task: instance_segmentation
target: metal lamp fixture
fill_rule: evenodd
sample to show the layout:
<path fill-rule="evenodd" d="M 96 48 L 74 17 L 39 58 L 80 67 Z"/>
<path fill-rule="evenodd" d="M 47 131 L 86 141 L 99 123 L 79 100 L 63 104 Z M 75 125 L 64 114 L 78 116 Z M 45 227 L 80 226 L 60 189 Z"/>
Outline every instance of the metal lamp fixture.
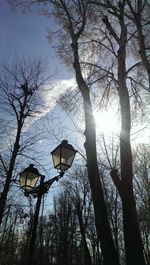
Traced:
<path fill-rule="evenodd" d="M 54 167 L 62 172 L 66 171 L 69 167 L 70 168 L 73 162 L 76 152 L 77 152 L 71 144 L 70 143 L 69 145 L 67 140 L 63 140 L 61 144 L 55 149 L 51 152 L 53 160 Z"/>
<path fill-rule="evenodd" d="M 71 144 L 70 143 L 69 145 L 67 140 L 63 140 L 59 146 L 57 147 L 51 152 L 54 166 L 54 168 L 58 169 L 62 174 L 69 168 L 70 168 L 73 162 L 76 152 L 77 152 Z M 29 192 L 33 190 L 36 186 L 38 180 L 41 175 L 37 169 L 35 168 L 33 164 L 31 164 L 19 174 L 20 176 L 19 181 L 20 179 L 20 186 L 25 192 Z"/>
<path fill-rule="evenodd" d="M 33 164 L 30 164 L 29 167 L 28 167 L 22 171 L 19 175 L 20 175 L 19 179 L 20 183 L 20 187 L 25 191 L 31 191 L 35 187 L 38 180 L 40 176 L 39 172 L 38 171 L 34 166 Z"/>
<path fill-rule="evenodd" d="M 19 174 L 20 176 L 19 181 L 20 179 L 20 185 L 21 187 L 24 191 L 27 197 L 30 193 L 33 197 L 37 197 L 37 201 L 35 211 L 33 225 L 33 229 L 30 241 L 28 260 L 28 264 L 32 265 L 33 263 L 33 258 L 34 250 L 38 220 L 42 196 L 47 192 L 53 183 L 53 182 L 57 181 L 61 178 L 62 178 L 66 170 L 71 167 L 72 164 L 76 153 L 77 152 L 73 147 L 72 145 L 68 144 L 68 140 L 63 140 L 61 144 L 55 149 L 51 152 L 53 160 L 54 168 L 58 169 L 60 171 L 58 176 L 52 178 L 47 181 L 44 181 L 45 177 L 45 176 L 40 174 L 38 170 L 36 168 L 35 169 L 33 164 L 31 164 Z M 39 178 L 40 176 L 40 183 L 37 187 L 36 185 Z"/>

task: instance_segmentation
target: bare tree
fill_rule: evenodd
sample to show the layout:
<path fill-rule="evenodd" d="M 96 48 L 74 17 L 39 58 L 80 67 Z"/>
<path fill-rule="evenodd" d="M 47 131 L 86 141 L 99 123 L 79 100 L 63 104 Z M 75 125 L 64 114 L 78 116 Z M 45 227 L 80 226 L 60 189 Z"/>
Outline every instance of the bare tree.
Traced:
<path fill-rule="evenodd" d="M 87 241 L 87 230 L 88 224 L 90 217 L 92 211 L 92 215 L 94 211 L 90 210 L 93 209 L 92 205 L 91 194 L 88 180 L 87 175 L 87 170 L 78 166 L 72 173 L 70 177 L 71 181 L 69 180 L 63 181 L 63 184 L 67 190 L 70 194 L 73 203 L 75 208 L 75 211 L 77 215 L 82 240 L 84 252 L 84 264 L 91 265 L 92 265 L 92 259 L 91 255 Z"/>
<path fill-rule="evenodd" d="M 73 67 L 75 72 L 76 80 L 79 90 L 82 96 L 83 104 L 85 119 L 85 138 L 86 140 L 84 145 L 86 150 L 87 162 L 88 176 L 90 184 L 95 214 L 95 219 L 98 235 L 100 239 L 103 256 L 104 260 L 104 264 L 118 264 L 119 262 L 118 257 L 113 241 L 108 220 L 107 214 L 100 177 L 97 160 L 96 145 L 96 138 L 95 125 L 91 101 L 90 96 L 90 90 L 83 76 L 80 61 L 79 49 L 78 45 L 81 36 L 84 31 L 86 23 L 86 19 L 89 5 L 88 1 L 52 1 L 54 8 L 54 15 L 62 26 L 64 27 L 65 36 L 69 34 L 68 38 L 71 37 L 71 42 L 72 54 L 71 52 Z"/>
<path fill-rule="evenodd" d="M 124 11 L 125 7 L 125 1 L 119 3 L 117 9 L 113 6 L 109 5 L 112 9 L 113 15 L 117 18 L 120 28 L 120 34 L 117 34 L 106 15 L 103 19 L 103 21 L 106 27 L 109 32 L 113 37 L 118 46 L 118 50 L 116 55 L 117 59 L 117 89 L 120 103 L 121 113 L 121 122 L 120 145 L 120 153 L 121 173 L 121 177 L 116 173 L 118 173 L 115 169 L 111 171 L 111 175 L 120 195 L 122 201 L 123 219 L 125 245 L 127 264 L 145 264 L 143 253 L 143 249 L 137 218 L 135 199 L 133 191 L 133 180 L 132 157 L 130 138 L 131 122 L 130 102 L 128 89 L 126 81 L 126 48 L 128 40 L 127 35 L 127 25 L 125 21 Z"/>
<path fill-rule="evenodd" d="M 0 198 L 0 222 L 1 224 L 6 204 L 7 197 L 9 190 L 12 178 L 14 173 L 17 155 L 21 153 L 27 144 L 35 143 L 35 139 L 27 139 L 25 143 L 21 137 L 26 124 L 27 127 L 34 115 L 38 112 L 38 108 L 40 103 L 40 97 L 38 93 L 39 88 L 44 84 L 44 65 L 41 60 L 29 60 L 21 59 L 23 60 L 18 60 L 14 63 L 10 64 L 6 64 L 1 68 L 0 77 L 0 94 L 1 100 L 0 105 L 1 111 L 3 114 L 3 123 L 4 129 L 2 143 L 6 142 L 5 147 L 3 144 L 0 158 L 1 166 L 3 169 L 4 174 L 3 177 L 4 180 Z"/>

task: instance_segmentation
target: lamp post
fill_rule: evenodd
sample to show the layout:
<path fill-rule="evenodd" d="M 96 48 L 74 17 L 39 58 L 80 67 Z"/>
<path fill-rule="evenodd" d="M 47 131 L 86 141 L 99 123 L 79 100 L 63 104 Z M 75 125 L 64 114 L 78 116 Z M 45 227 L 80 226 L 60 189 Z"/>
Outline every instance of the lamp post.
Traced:
<path fill-rule="evenodd" d="M 32 232 L 30 241 L 28 258 L 27 263 L 28 265 L 32 265 L 35 243 L 37 227 L 42 195 L 46 193 L 54 182 L 59 180 L 64 174 L 67 169 L 70 168 L 73 162 L 76 152 L 77 152 L 72 145 L 68 144 L 68 140 L 63 140 L 62 143 L 51 152 L 53 160 L 54 168 L 55 168 L 59 171 L 59 175 L 47 181 L 44 181 L 45 177 L 45 176 L 40 174 L 38 170 L 35 168 L 33 164 L 31 164 L 19 174 L 20 176 L 19 181 L 20 179 L 20 186 L 24 191 L 25 196 L 29 196 L 31 194 L 34 198 L 37 197 L 37 201 L 35 211 L 33 223 Z M 37 187 L 36 185 L 39 178 L 40 178 L 40 183 Z"/>

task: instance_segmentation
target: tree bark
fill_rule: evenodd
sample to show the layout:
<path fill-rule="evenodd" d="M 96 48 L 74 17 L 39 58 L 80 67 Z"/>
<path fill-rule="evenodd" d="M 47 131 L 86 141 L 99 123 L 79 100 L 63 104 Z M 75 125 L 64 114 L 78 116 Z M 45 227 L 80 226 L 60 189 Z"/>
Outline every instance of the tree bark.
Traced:
<path fill-rule="evenodd" d="M 121 169 L 121 177 L 123 184 L 120 190 L 120 195 L 122 200 L 123 220 L 124 235 L 126 255 L 127 264 L 130 265 L 136 264 L 143 265 L 145 264 L 143 252 L 143 248 L 137 219 L 136 206 L 134 197 L 132 180 L 133 180 L 132 160 L 132 156 L 130 140 L 131 119 L 130 114 L 130 105 L 129 96 L 126 84 L 126 64 L 125 66 L 126 52 L 127 32 L 123 17 L 120 21 L 121 28 L 120 45 L 118 52 L 118 93 L 120 101 L 121 113 L 121 122 L 120 147 Z"/>
<path fill-rule="evenodd" d="M 112 237 L 105 204 L 102 186 L 100 179 L 100 177 L 97 160 L 96 141 L 96 134 L 95 125 L 90 95 L 89 89 L 84 80 L 82 76 L 82 72 L 80 66 L 79 58 L 78 53 L 78 47 L 77 40 L 74 35 L 74 39 L 72 36 L 72 47 L 74 58 L 74 62 L 73 66 L 75 71 L 77 84 L 82 95 L 84 108 L 85 122 L 85 147 L 87 159 L 88 176 L 90 184 L 93 202 L 94 208 L 95 218 L 95 222 L 98 235 L 100 242 L 104 263 L 104 265 L 115 265 L 119 264 L 119 259 L 117 251 L 116 251 Z"/>
<path fill-rule="evenodd" d="M 123 15 L 123 3 L 120 7 L 120 16 L 119 20 L 121 29 L 120 37 L 118 42 L 119 46 L 118 55 L 118 93 L 120 102 L 121 114 L 121 122 L 120 145 L 120 150 L 121 172 L 121 177 L 120 179 L 116 171 L 112 171 L 111 174 L 112 178 L 119 192 L 122 201 L 123 221 L 123 227 L 125 244 L 126 260 L 128 265 L 134 265 L 132 264 L 141 265 L 145 265 L 142 242 L 139 229 L 137 218 L 136 206 L 133 189 L 133 177 L 132 160 L 132 156 L 130 138 L 131 123 L 130 104 L 129 95 L 126 83 L 126 51 L 127 35 L 127 31 Z M 105 24 L 110 31 L 108 19 Z"/>

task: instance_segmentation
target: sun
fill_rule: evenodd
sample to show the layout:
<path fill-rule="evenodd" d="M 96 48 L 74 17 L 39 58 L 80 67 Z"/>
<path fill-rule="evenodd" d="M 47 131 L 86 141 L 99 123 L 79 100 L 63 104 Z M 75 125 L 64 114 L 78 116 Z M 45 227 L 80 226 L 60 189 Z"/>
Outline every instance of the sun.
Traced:
<path fill-rule="evenodd" d="M 101 132 L 104 133 L 119 133 L 120 131 L 120 123 L 118 118 L 116 114 L 111 110 L 106 110 L 108 111 L 102 110 L 98 111 L 95 111 L 93 112 L 96 125 L 96 129 Z"/>

